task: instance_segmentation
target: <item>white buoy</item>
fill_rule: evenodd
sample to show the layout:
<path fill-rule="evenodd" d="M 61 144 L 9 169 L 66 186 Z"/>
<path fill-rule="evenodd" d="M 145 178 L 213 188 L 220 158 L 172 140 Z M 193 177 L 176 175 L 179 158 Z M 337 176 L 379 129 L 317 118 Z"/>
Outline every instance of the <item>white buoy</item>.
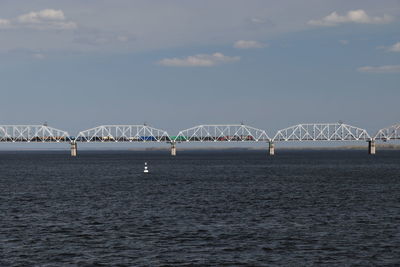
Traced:
<path fill-rule="evenodd" d="M 149 171 L 147 166 L 147 162 L 145 162 L 144 171 L 144 173 L 148 173 Z"/>

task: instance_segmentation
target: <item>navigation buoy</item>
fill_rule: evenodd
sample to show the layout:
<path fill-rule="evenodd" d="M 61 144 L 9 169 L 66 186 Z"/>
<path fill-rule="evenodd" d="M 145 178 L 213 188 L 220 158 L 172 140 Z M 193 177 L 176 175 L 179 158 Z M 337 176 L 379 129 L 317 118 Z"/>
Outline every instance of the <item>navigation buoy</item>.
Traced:
<path fill-rule="evenodd" d="M 148 173 L 149 171 L 147 166 L 147 162 L 145 162 L 144 171 L 144 173 Z"/>

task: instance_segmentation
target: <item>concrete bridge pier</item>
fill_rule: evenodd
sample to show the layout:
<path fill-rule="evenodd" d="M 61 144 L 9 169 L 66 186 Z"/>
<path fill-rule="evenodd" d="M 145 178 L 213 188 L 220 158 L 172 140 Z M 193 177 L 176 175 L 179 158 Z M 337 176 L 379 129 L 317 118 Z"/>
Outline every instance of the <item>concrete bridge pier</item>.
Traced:
<path fill-rule="evenodd" d="M 372 140 L 368 141 L 368 151 L 370 155 L 375 155 L 376 153 L 376 145 L 375 140 Z"/>
<path fill-rule="evenodd" d="M 71 155 L 72 157 L 76 157 L 77 155 L 77 143 L 74 141 L 72 141 L 71 144 Z"/>
<path fill-rule="evenodd" d="M 171 156 L 176 156 L 176 143 L 175 142 L 171 142 Z"/>
<path fill-rule="evenodd" d="M 268 155 L 273 156 L 275 153 L 275 146 L 273 142 L 271 140 L 269 143 L 269 148 Z"/>

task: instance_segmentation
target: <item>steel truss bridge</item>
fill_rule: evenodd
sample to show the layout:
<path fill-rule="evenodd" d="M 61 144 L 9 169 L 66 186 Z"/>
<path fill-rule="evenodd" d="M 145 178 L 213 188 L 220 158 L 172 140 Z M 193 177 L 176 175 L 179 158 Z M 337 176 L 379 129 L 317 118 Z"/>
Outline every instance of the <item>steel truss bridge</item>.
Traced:
<path fill-rule="evenodd" d="M 376 134 L 371 136 L 365 129 L 342 123 L 310 123 L 295 125 L 278 131 L 271 139 L 264 130 L 241 124 L 213 125 L 200 125 L 187 129 L 179 131 L 177 135 L 171 136 L 166 131 L 148 126 L 149 125 L 105 125 L 99 126 L 79 132 L 75 137 L 70 135 L 67 131 L 60 130 L 46 125 L 0 125 L 0 142 L 16 143 L 69 143 L 71 146 L 71 156 L 77 156 L 77 143 L 108 143 L 112 142 L 149 143 L 167 143 L 171 145 L 171 155 L 176 156 L 176 145 L 180 143 L 212 143 L 217 142 L 221 143 L 234 142 L 260 142 L 269 144 L 269 155 L 274 155 L 275 151 L 275 143 L 282 142 L 331 141 L 361 141 L 368 142 L 369 154 L 375 154 L 376 150 L 376 141 L 400 140 L 400 124 L 396 124 L 379 130 Z"/>

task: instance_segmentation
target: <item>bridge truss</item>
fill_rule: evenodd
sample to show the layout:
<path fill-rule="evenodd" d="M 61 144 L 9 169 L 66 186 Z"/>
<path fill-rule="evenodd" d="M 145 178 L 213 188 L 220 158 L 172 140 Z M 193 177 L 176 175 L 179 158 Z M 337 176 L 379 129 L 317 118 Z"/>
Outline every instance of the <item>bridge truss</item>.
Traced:
<path fill-rule="evenodd" d="M 145 125 L 103 125 L 97 127 L 80 132 L 76 137 L 75 141 L 80 142 L 169 142 L 171 141 L 167 132 L 163 130 L 158 129 Z"/>
<path fill-rule="evenodd" d="M 71 138 L 68 133 L 69 132 L 64 131 L 44 125 L 0 125 L 0 142 L 70 142 Z"/>
<path fill-rule="evenodd" d="M 177 136 L 172 138 L 176 142 L 232 142 L 230 141 L 239 142 L 269 142 L 270 139 L 264 130 L 259 129 L 246 125 L 239 124 L 235 125 L 201 125 L 197 126 L 184 130 L 180 131 Z"/>
<path fill-rule="evenodd" d="M 391 140 L 399 140 L 400 138 L 400 124 L 396 124 L 389 127 L 385 128 L 384 128 L 378 131 L 374 138 L 376 140 L 388 141 Z"/>
<path fill-rule="evenodd" d="M 275 146 L 276 142 L 296 141 L 300 142 L 305 141 L 368 141 L 369 154 L 375 154 L 376 145 L 374 141 L 400 140 L 400 124 L 396 124 L 386 128 L 379 130 L 375 136 L 371 137 L 365 129 L 341 123 L 310 123 L 308 124 L 300 124 L 279 130 L 272 139 L 267 135 L 266 131 L 242 124 L 212 125 L 200 125 L 181 131 L 175 136 L 169 136 L 166 131 L 145 125 L 103 125 L 79 132 L 76 138 L 69 135 L 68 132 L 44 125 L 0 125 L 0 142 L 40 142 L 44 143 L 67 142 L 71 144 L 71 155 L 76 157 L 78 142 L 138 142 L 142 143 L 151 142 L 162 142 L 171 144 L 171 155 L 176 155 L 176 144 L 184 142 L 265 142 L 269 144 L 269 154 L 274 156 Z"/>
<path fill-rule="evenodd" d="M 283 129 L 278 131 L 272 141 L 370 141 L 371 137 L 370 136 L 365 129 L 363 129 L 349 125 L 340 123 L 316 123 L 312 124 L 300 124 Z"/>

